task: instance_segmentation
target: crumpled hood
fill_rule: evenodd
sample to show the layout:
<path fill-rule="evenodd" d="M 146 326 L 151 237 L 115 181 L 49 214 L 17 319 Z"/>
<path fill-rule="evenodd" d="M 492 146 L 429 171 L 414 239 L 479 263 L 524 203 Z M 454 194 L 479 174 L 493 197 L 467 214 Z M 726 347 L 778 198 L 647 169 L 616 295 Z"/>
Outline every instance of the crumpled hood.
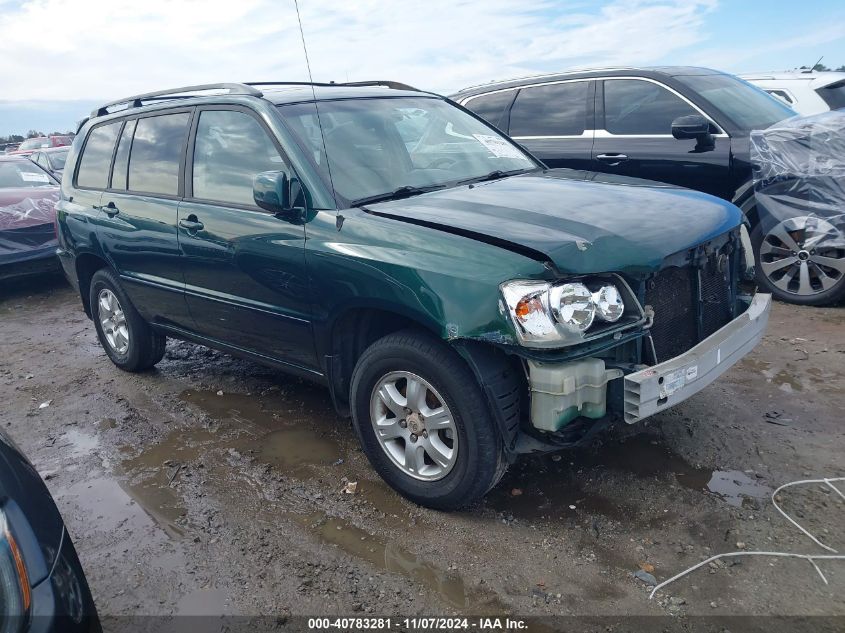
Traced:
<path fill-rule="evenodd" d="M 666 257 L 723 234 L 741 224 L 741 212 L 734 205 L 710 195 L 643 180 L 568 170 L 551 170 L 544 173 L 532 173 L 474 185 L 457 187 L 400 200 L 368 205 L 370 212 L 487 240 L 553 262 L 560 272 L 576 274 L 615 271 L 634 274 L 658 269 Z"/>

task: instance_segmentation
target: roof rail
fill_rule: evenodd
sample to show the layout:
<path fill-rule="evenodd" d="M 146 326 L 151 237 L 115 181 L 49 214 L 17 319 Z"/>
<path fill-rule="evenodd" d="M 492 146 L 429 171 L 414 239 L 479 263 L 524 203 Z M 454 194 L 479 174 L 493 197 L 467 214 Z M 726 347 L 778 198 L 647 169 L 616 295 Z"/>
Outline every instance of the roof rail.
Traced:
<path fill-rule="evenodd" d="M 346 82 L 308 82 L 282 81 L 246 82 L 245 85 L 250 86 L 307 86 L 330 87 L 354 87 L 381 86 L 397 90 L 404 90 L 420 92 L 420 90 L 410 85 L 399 82 L 387 80 L 374 80 L 370 81 Z"/>
<path fill-rule="evenodd" d="M 123 104 L 128 104 L 128 108 L 142 107 L 144 101 L 154 100 L 164 98 L 187 98 L 194 95 L 185 94 L 190 93 L 214 90 L 227 90 L 229 95 L 246 95 L 260 97 L 264 94 L 250 85 L 239 83 L 215 83 L 190 86 L 146 93 L 120 99 L 101 106 L 93 111 L 90 118 L 94 118 L 108 114 L 108 108 Z"/>

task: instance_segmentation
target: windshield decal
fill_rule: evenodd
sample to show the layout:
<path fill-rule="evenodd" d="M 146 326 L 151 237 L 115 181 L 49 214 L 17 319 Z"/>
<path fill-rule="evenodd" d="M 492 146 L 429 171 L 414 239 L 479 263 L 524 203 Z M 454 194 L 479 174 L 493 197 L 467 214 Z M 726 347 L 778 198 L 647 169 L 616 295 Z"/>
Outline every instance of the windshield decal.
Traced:
<path fill-rule="evenodd" d="M 528 158 L 515 147 L 503 139 L 492 135 L 476 134 L 472 136 L 482 144 L 497 158 L 509 158 L 520 159 L 530 163 Z"/>

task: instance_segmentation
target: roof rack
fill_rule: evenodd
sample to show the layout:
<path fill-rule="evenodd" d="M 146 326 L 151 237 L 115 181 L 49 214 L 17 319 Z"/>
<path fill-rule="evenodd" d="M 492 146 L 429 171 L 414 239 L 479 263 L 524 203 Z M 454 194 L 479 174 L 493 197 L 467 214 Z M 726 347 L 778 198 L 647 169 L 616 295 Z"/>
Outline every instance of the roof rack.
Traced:
<path fill-rule="evenodd" d="M 120 99 L 101 106 L 93 111 L 90 118 L 94 118 L 108 114 L 109 107 L 126 104 L 128 108 L 142 107 L 144 101 L 158 100 L 164 98 L 188 98 L 195 95 L 187 94 L 191 93 L 215 90 L 227 90 L 229 95 L 245 95 L 259 97 L 263 96 L 262 92 L 250 85 L 241 83 L 215 83 L 190 86 L 146 93 Z"/>
<path fill-rule="evenodd" d="M 346 82 L 307 82 L 285 81 L 246 82 L 245 85 L 250 86 L 306 86 L 329 87 L 356 87 L 381 86 L 397 90 L 406 90 L 420 92 L 420 90 L 410 85 L 399 82 L 388 80 L 374 80 L 370 81 Z"/>

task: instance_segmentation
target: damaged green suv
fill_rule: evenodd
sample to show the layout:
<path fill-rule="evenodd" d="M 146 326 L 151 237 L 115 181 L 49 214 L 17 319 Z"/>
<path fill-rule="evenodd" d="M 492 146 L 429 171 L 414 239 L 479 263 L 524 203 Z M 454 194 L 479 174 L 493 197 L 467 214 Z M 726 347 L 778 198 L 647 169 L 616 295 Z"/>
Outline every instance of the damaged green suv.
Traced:
<path fill-rule="evenodd" d="M 614 419 L 631 424 L 684 400 L 717 378 L 759 341 L 768 319 L 770 296 L 741 294 L 737 281 L 747 272 L 738 208 L 715 197 L 643 181 L 569 170 L 549 170 L 498 130 L 446 99 L 389 81 L 360 84 L 214 84 L 137 96 L 100 107 L 81 128 L 69 156 L 58 209 L 59 255 L 110 360 L 126 371 L 145 371 L 163 358 L 166 337 L 186 339 L 259 361 L 325 384 L 339 413 L 349 415 L 371 464 L 392 487 L 418 503 L 441 509 L 457 508 L 484 496 L 518 454 L 577 446 Z"/>

